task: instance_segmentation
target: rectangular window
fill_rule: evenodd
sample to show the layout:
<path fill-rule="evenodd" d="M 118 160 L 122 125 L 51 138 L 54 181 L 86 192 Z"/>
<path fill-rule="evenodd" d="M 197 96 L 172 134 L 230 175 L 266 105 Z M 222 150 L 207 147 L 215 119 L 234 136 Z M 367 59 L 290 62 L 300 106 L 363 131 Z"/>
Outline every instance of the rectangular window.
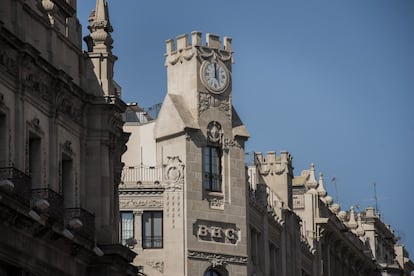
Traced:
<path fill-rule="evenodd" d="M 5 167 L 8 165 L 7 162 L 7 146 L 8 148 L 7 140 L 7 136 L 8 132 L 6 126 L 6 117 L 4 114 L 0 113 L 0 167 Z"/>
<path fill-rule="evenodd" d="M 142 248 L 163 248 L 163 215 L 162 211 L 153 211 L 149 212 L 144 212 L 142 218 Z"/>
<path fill-rule="evenodd" d="M 62 176 L 61 174 L 62 180 L 62 192 L 64 200 L 64 204 L 65 208 L 71 208 L 75 206 L 75 187 L 73 179 L 73 163 L 71 158 L 64 154 L 62 154 L 62 166 L 61 170 Z"/>
<path fill-rule="evenodd" d="M 204 186 L 206 190 L 214 192 L 222 192 L 222 167 L 221 160 L 222 155 L 220 147 L 214 147 L 208 146 L 204 148 Z"/>
<path fill-rule="evenodd" d="M 35 188 L 42 188 L 41 179 L 41 139 L 31 133 L 30 132 L 29 139 L 29 147 L 28 151 L 29 155 L 29 161 L 28 159 L 29 165 L 29 174 L 31 177 L 32 183 L 32 187 Z"/>
<path fill-rule="evenodd" d="M 134 237 L 134 217 L 133 212 L 129 211 L 121 212 L 121 242 L 124 246 L 126 244 L 126 240 Z"/>

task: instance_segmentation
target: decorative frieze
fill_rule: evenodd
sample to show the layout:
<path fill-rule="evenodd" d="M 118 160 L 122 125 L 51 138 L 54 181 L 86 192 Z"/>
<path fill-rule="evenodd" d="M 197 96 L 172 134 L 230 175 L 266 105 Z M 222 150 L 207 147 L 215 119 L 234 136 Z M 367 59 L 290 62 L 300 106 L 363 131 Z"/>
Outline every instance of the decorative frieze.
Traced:
<path fill-rule="evenodd" d="M 135 199 L 137 198 L 131 199 L 122 199 L 121 197 L 120 202 L 120 208 L 143 208 L 147 207 L 152 208 L 162 208 L 164 204 L 162 199 Z"/>
<path fill-rule="evenodd" d="M 229 264 L 232 264 L 247 265 L 247 256 L 239 256 L 235 255 L 219 254 L 207 252 L 197 251 L 188 250 L 188 257 L 194 259 L 209 261 L 212 265 L 213 267 L 222 266 Z"/>

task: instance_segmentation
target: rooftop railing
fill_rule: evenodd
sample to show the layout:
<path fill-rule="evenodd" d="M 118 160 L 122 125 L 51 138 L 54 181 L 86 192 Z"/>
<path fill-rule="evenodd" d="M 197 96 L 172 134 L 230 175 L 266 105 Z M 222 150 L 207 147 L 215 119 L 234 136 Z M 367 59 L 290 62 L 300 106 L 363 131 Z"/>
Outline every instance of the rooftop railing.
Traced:
<path fill-rule="evenodd" d="M 148 183 L 160 183 L 163 179 L 164 168 L 161 166 L 151 166 L 139 165 L 137 166 L 124 167 L 121 177 L 121 184 L 130 185 Z"/>

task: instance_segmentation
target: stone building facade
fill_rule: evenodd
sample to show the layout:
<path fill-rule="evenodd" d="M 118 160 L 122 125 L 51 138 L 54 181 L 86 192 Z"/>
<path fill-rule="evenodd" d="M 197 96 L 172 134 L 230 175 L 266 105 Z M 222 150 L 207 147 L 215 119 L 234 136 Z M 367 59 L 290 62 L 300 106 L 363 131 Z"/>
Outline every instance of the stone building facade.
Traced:
<path fill-rule="evenodd" d="M 121 158 L 128 136 L 122 129 L 122 114 L 126 107 L 120 98 L 120 88 L 113 79 L 113 66 L 116 58 L 112 53 L 111 28 L 106 1 L 97 0 L 95 10 L 89 18 L 90 35 L 86 39 L 89 49 L 85 54 L 82 49 L 81 27 L 76 16 L 77 0 L 1 0 L 0 5 L 0 275 L 136 275 L 138 269 L 130 264 L 136 254 L 119 243 L 119 229 L 118 186 L 122 169 Z"/>
<path fill-rule="evenodd" d="M 287 275 L 291 276 L 344 275 L 372 276 L 377 275 L 408 275 L 412 268 L 412 264 L 402 246 L 397 245 L 394 233 L 379 220 L 378 216 L 370 208 L 356 215 L 355 210 L 341 211 L 339 206 L 325 190 L 322 173 L 316 181 L 314 166 L 295 177 L 292 164 L 292 156 L 283 150 L 278 157 L 275 152 L 255 153 L 253 166 L 245 166 L 244 145 L 249 135 L 232 105 L 232 74 L 231 67 L 233 60 L 231 38 L 207 34 L 204 42 L 200 32 L 193 32 L 190 37 L 183 35 L 174 40 L 167 40 L 166 59 L 168 91 L 158 117 L 154 119 L 147 116 L 143 109 L 134 104 L 130 105 L 125 116 L 124 131 L 131 134 L 127 150 L 121 159 L 126 165 L 122 173 L 120 189 L 120 203 L 121 215 L 120 234 L 121 242 L 139 254 L 134 263 L 141 265 L 143 275 L 198 275 L 209 276 L 250 275 Z"/>

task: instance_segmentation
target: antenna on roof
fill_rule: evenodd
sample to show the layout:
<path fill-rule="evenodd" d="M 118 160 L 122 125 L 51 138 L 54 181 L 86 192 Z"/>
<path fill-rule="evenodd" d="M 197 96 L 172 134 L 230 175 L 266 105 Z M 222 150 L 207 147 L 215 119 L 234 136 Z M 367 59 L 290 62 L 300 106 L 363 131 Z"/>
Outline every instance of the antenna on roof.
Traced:
<path fill-rule="evenodd" d="M 378 201 L 376 187 L 376 182 L 373 183 L 374 189 L 374 194 L 375 206 L 375 210 L 377 214 L 379 213 L 378 206 Z"/>
<path fill-rule="evenodd" d="M 336 176 L 333 176 L 331 180 L 333 182 L 335 189 L 336 196 L 335 201 L 335 202 L 339 204 L 338 189 L 337 190 Z"/>

